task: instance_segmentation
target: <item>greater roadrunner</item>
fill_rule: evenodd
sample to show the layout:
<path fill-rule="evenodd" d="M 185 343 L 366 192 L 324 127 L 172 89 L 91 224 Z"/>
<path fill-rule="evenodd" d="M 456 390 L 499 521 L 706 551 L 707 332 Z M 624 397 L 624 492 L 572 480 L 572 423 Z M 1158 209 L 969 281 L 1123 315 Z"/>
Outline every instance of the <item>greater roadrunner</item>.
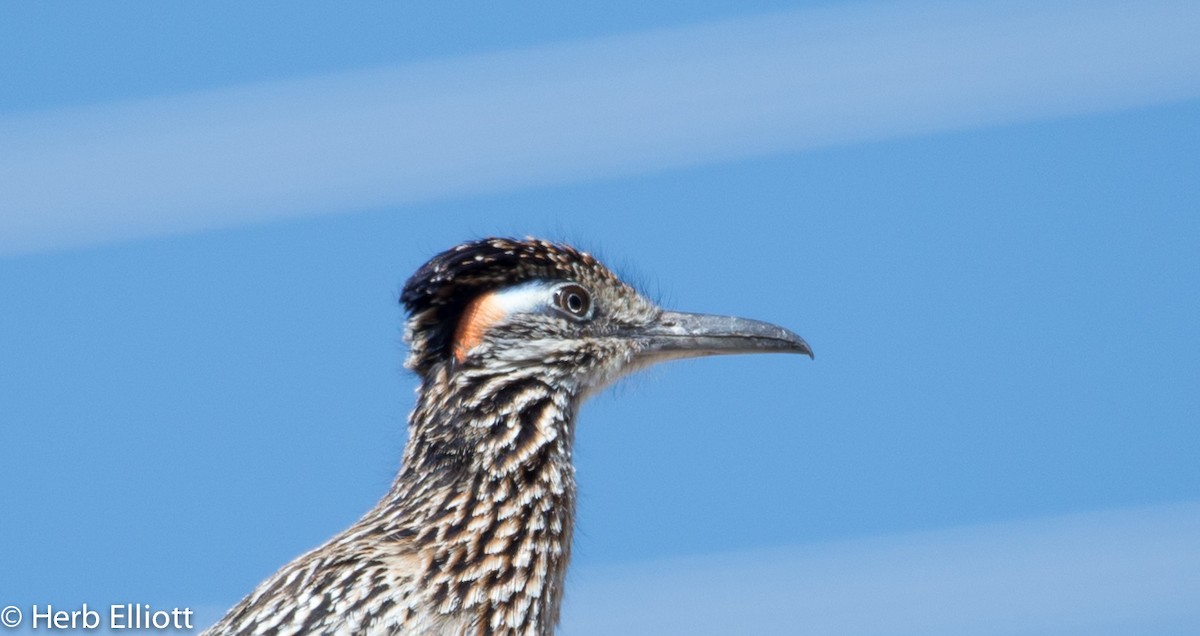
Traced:
<path fill-rule="evenodd" d="M 813 354 L 803 339 L 782 327 L 747 319 L 665 311 L 635 291 L 588 254 L 568 246 L 542 241 L 493 238 L 462 244 L 434 257 L 407 281 L 400 299 L 410 315 L 405 337 L 411 351 L 405 365 L 421 378 L 401 469 L 388 494 L 358 522 L 325 544 L 284 566 L 226 614 L 207 634 L 277 634 L 552 635 L 557 622 L 571 545 L 576 493 L 572 455 L 576 413 L 582 401 L 624 374 L 663 360 L 719 354 L 769 352 Z"/>

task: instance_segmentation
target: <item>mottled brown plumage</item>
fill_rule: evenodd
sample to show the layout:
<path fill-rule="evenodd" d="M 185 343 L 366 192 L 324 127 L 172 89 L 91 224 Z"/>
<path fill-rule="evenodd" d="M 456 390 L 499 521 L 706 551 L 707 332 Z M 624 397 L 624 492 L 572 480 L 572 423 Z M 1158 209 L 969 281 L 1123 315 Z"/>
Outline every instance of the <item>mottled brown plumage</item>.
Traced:
<path fill-rule="evenodd" d="M 405 336 L 411 350 L 406 365 L 421 378 L 401 469 L 388 494 L 358 522 L 322 546 L 296 559 L 257 587 L 206 634 L 276 634 L 551 635 L 557 622 L 571 543 L 576 492 L 572 455 L 575 416 L 582 400 L 622 375 L 660 360 L 721 353 L 772 351 L 812 354 L 801 338 L 779 327 L 749 320 L 666 312 L 628 286 L 588 254 L 558 243 L 493 238 L 463 244 L 431 258 L 407 283 L 400 299 L 410 315 Z"/>

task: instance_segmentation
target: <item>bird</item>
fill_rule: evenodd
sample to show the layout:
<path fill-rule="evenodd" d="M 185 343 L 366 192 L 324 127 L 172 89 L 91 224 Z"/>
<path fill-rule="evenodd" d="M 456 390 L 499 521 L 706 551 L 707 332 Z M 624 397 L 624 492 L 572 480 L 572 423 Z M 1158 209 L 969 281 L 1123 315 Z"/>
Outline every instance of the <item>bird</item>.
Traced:
<path fill-rule="evenodd" d="M 779 352 L 814 356 L 803 338 L 774 324 L 736 317 L 675 312 L 661 308 L 587 253 L 569 245 L 532 238 L 491 237 L 462 243 L 431 258 L 405 283 L 399 300 L 409 315 L 404 332 L 409 353 L 404 365 L 420 379 L 400 468 L 387 494 L 355 524 L 267 578 L 203 634 L 211 636 L 265 634 L 399 634 L 415 636 L 543 636 L 555 633 L 570 555 L 577 494 L 572 458 L 577 413 L 584 400 L 625 375 L 660 361 L 720 354 Z"/>

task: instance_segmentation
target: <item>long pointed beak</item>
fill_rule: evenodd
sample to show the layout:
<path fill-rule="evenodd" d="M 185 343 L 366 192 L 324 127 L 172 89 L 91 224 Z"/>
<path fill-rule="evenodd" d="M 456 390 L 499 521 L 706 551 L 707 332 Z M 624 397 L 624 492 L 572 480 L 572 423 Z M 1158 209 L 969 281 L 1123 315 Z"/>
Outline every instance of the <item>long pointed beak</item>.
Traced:
<path fill-rule="evenodd" d="M 812 349 L 799 335 L 774 324 L 738 317 L 664 311 L 657 321 L 638 330 L 632 336 L 639 346 L 637 357 L 654 360 L 743 353 L 797 353 L 813 357 Z"/>

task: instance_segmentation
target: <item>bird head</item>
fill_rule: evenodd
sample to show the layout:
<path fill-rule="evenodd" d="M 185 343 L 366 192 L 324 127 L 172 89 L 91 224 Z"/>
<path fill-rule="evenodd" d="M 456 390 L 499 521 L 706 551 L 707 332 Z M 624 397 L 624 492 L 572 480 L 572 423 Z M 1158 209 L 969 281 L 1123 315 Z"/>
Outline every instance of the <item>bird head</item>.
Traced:
<path fill-rule="evenodd" d="M 529 374 L 555 382 L 577 397 L 590 394 L 629 372 L 663 360 L 720 354 L 777 352 L 813 355 L 805 340 L 790 331 L 768 323 L 736 317 L 685 313 L 664 310 L 629 286 L 589 254 L 566 245 L 531 239 L 490 238 L 461 244 L 434 257 L 413 275 L 405 286 L 400 299 L 410 314 L 406 335 L 411 351 L 406 365 L 428 382 L 463 375 Z"/>

